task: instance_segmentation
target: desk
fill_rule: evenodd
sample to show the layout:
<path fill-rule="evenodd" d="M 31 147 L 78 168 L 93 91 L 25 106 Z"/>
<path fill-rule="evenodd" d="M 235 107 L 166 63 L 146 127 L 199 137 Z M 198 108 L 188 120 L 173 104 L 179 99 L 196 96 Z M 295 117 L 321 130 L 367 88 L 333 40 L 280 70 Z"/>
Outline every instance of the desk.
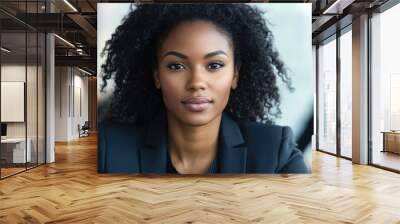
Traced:
<path fill-rule="evenodd" d="M 400 154 L 400 133 L 399 131 L 395 132 L 389 131 L 385 131 L 387 132 L 380 132 L 383 133 L 383 152 L 390 152 Z"/>
<path fill-rule="evenodd" d="M 25 138 L 7 138 L 5 139 L 1 139 L 1 148 L 2 152 L 1 153 L 2 158 L 6 160 L 6 163 L 20 163 L 31 162 L 31 146 L 32 142 L 30 138 L 27 139 L 28 145 L 27 143 L 26 152 L 25 151 Z"/>

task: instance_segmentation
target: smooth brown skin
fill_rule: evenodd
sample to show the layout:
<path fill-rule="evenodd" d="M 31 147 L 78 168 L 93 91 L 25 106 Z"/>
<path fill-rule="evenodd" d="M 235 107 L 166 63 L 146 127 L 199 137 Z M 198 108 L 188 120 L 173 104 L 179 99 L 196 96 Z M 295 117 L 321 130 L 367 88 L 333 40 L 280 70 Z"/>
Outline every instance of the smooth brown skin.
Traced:
<path fill-rule="evenodd" d="M 238 68 L 234 64 L 234 57 L 231 39 L 211 22 L 203 21 L 191 21 L 182 23 L 173 29 L 162 44 L 157 55 L 158 61 L 157 68 L 154 72 L 155 86 L 161 89 L 167 112 L 168 128 L 168 145 L 172 163 L 177 171 L 182 174 L 201 174 L 206 172 L 214 159 L 217 151 L 218 137 L 222 113 L 227 104 L 231 90 L 236 88 L 238 80 Z M 191 97 L 205 97 L 212 100 L 206 110 L 193 112 L 187 109 L 181 101 Z"/>

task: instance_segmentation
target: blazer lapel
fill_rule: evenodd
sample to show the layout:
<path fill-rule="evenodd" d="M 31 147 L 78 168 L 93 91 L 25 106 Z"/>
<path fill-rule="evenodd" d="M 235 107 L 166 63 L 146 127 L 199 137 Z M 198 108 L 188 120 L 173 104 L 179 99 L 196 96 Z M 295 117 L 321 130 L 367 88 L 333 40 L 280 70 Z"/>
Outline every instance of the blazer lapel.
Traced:
<path fill-rule="evenodd" d="M 153 121 L 148 124 L 145 130 L 144 141 L 143 146 L 140 151 L 141 173 L 157 173 L 159 174 L 166 173 L 167 161 L 167 125 L 166 118 L 164 113 L 160 113 Z"/>
<path fill-rule="evenodd" d="M 221 121 L 219 140 L 220 141 L 219 146 L 218 156 L 220 172 L 223 173 L 245 173 L 246 171 L 247 148 L 244 144 L 244 140 L 239 127 L 236 122 L 231 119 L 227 114 L 223 113 Z"/>

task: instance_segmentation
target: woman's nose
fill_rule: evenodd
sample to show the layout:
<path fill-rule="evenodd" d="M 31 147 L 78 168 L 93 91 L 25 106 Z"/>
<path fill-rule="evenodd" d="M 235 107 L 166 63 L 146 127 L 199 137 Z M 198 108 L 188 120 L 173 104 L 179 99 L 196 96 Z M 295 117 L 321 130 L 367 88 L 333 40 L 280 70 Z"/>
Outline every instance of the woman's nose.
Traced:
<path fill-rule="evenodd" d="M 189 74 L 189 79 L 188 79 L 186 88 L 191 91 L 204 90 L 206 87 L 206 83 L 204 71 L 203 72 L 201 68 L 192 68 Z"/>

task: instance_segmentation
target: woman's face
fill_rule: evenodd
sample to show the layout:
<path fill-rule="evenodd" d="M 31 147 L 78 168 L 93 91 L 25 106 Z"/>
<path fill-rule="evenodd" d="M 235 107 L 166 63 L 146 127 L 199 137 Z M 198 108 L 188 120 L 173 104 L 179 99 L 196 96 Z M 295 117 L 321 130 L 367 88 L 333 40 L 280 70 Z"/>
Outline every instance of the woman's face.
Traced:
<path fill-rule="evenodd" d="M 213 23 L 204 21 L 192 21 L 181 23 L 171 31 L 162 44 L 157 55 L 158 61 L 154 76 L 156 87 L 161 89 L 164 101 L 168 114 L 174 118 L 186 124 L 193 126 L 197 126 L 207 124 L 220 116 L 227 104 L 231 89 L 236 88 L 238 79 L 238 69 L 235 68 L 234 61 L 234 54 L 231 39 L 217 28 Z"/>

